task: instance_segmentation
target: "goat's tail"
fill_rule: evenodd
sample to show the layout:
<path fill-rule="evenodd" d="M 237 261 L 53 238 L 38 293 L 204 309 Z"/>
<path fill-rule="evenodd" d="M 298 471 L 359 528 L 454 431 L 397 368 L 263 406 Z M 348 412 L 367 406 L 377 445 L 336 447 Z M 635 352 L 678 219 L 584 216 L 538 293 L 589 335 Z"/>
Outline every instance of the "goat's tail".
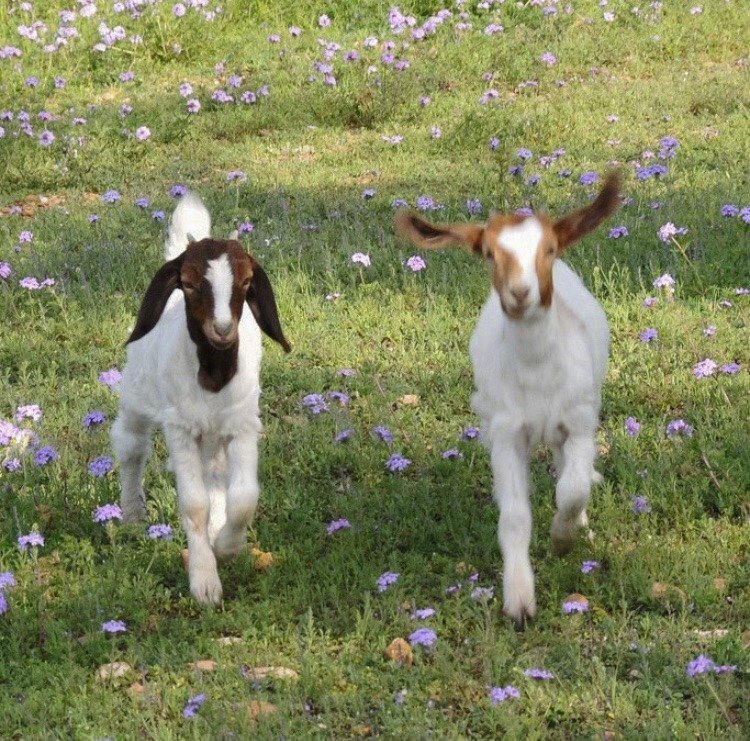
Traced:
<path fill-rule="evenodd" d="M 176 258 L 186 249 L 190 241 L 198 241 L 210 236 L 211 222 L 210 214 L 201 200 L 194 192 L 188 191 L 180 200 L 171 218 L 164 248 L 164 256 L 166 261 Z"/>

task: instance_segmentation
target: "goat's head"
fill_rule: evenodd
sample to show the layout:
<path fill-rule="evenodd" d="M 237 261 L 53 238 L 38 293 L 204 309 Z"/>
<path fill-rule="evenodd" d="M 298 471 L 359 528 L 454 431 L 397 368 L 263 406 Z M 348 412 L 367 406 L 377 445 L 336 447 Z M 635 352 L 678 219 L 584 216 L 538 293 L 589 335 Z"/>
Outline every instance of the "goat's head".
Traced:
<path fill-rule="evenodd" d="M 484 226 L 468 224 L 432 224 L 411 213 L 403 211 L 396 215 L 396 231 L 417 246 L 430 249 L 459 244 L 477 255 L 485 257 L 491 264 L 493 285 L 499 296 L 503 311 L 512 319 L 534 318 L 551 305 L 553 291 L 552 270 L 555 259 L 565 250 L 596 227 L 617 209 L 619 202 L 619 176 L 611 172 L 595 200 L 587 206 L 555 221 L 544 214 L 528 216 L 493 214 Z"/>
<path fill-rule="evenodd" d="M 261 329 L 288 352 L 291 348 L 282 331 L 272 288 L 269 279 L 257 261 L 245 251 L 236 239 L 223 240 L 207 238 L 199 241 L 191 241 L 185 251 L 176 258 L 165 263 L 157 272 L 147 290 L 140 308 L 134 329 L 127 342 L 138 340 L 152 330 L 163 312 L 169 297 L 174 290 L 181 289 L 184 295 L 188 322 L 191 332 L 200 331 L 212 347 L 218 350 L 230 348 L 237 342 L 239 325 L 244 303 L 247 303 Z"/>

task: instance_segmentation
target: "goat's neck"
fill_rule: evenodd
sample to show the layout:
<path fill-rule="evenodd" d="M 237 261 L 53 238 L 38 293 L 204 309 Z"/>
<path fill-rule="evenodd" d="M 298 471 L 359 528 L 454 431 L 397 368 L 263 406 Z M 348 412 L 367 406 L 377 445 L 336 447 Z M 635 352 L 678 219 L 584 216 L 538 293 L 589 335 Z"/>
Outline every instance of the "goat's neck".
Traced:
<path fill-rule="evenodd" d="M 560 342 L 560 336 L 558 328 L 557 306 L 553 295 L 552 303 L 549 308 L 543 311 L 533 318 L 508 321 L 507 336 L 514 349 L 515 357 L 524 365 L 532 365 L 542 363 L 553 355 Z"/>
<path fill-rule="evenodd" d="M 199 324 L 192 317 L 189 312 L 186 312 L 189 336 L 195 344 L 199 363 L 198 380 L 200 386 L 206 390 L 214 393 L 218 392 L 228 384 L 237 372 L 239 341 L 225 349 L 217 349 L 209 343 Z"/>

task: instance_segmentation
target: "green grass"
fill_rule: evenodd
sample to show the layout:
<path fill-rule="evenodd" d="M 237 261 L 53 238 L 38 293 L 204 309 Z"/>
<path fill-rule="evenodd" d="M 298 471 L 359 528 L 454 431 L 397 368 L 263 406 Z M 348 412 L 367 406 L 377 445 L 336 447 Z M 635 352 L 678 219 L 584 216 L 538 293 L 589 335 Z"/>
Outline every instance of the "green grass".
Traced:
<path fill-rule="evenodd" d="M 699 15 L 681 0 L 631 14 L 631 3 L 575 0 L 573 13 L 544 19 L 540 9 L 507 2 L 489 13 L 469 9 L 473 31 L 455 32 L 455 14 L 431 37 L 394 54 L 412 65 L 402 72 L 384 68 L 363 38 L 389 39 L 388 3 L 230 2 L 218 20 L 174 19 L 169 1 L 133 20 L 104 3 L 64 50 L 48 55 L 15 31 L 40 16 L 54 34 L 62 1 L 36 2 L 38 16 L 0 7 L 0 38 L 23 49 L 23 58 L 0 60 L 2 109 L 15 112 L 0 141 L 0 209 L 36 193 L 63 199 L 56 207 L 0 218 L 0 257 L 14 272 L 0 284 L 0 419 L 11 420 L 19 404 L 40 404 L 42 420 L 22 424 L 59 451 L 59 459 L 40 468 L 24 450 L 21 471 L 0 471 L 0 569 L 16 575 L 0 625 L 0 738 L 344 737 L 549 738 L 743 738 L 749 734 L 748 683 L 750 462 L 749 297 L 734 294 L 750 277 L 750 225 L 719 215 L 723 203 L 748 206 L 750 145 L 746 64 L 750 29 L 742 2 L 705 2 Z M 621 165 L 632 202 L 569 255 L 607 311 L 614 337 L 599 436 L 603 481 L 588 509 L 596 537 L 558 560 L 548 550 L 553 491 L 548 451 L 540 450 L 532 462 L 538 622 L 516 634 L 501 610 L 501 563 L 487 454 L 478 442 L 459 441 L 461 430 L 473 423 L 468 339 L 489 286 L 484 266 L 460 251 L 428 254 L 426 271 L 411 275 L 402 264 L 414 252 L 392 234 L 392 199 L 427 195 L 444 206 L 439 218 L 465 220 L 468 197 L 502 211 L 530 204 L 560 214 L 586 201 L 581 172 Z M 248 555 L 220 569 L 226 597 L 219 609 L 201 608 L 190 598 L 180 555 L 173 480 L 160 436 L 147 472 L 150 521 L 175 525 L 173 542 L 149 542 L 143 528 L 103 527 L 90 521 L 93 508 L 118 499 L 117 477 L 93 478 L 86 469 L 93 457 L 111 454 L 107 434 L 117 397 L 96 380 L 101 371 L 124 363 L 124 342 L 146 285 L 161 260 L 163 228 L 149 212 L 174 208 L 168 190 L 176 182 L 194 186 L 209 205 L 218 237 L 249 219 L 256 229 L 244 242 L 271 275 L 292 355 L 267 342 L 262 372 L 261 502 L 253 538 L 277 560 L 269 570 L 257 573 Z M 386 645 L 419 627 L 410 611 L 430 605 L 438 641 L 432 650 L 416 648 L 413 668 L 397 668 L 382 656 Z M 669 134 L 681 142 L 666 178 L 638 182 L 630 164 Z M 210 99 L 231 73 L 246 78 L 240 90 L 271 86 L 255 105 L 221 106 Z M 313 418 L 300 406 L 302 395 L 334 389 L 351 394 L 351 405 Z M 321 54 L 317 39 L 337 40 L 336 87 L 306 82 Z M 101 21 L 144 36 L 141 46 L 120 43 L 103 55 L 91 51 Z M 734 674 L 686 677 L 686 664 L 700 653 L 740 669 Z M 742 364 L 740 373 L 696 380 L 690 369 L 703 358 Z M 251 682 L 240 669 L 266 665 L 293 667 L 299 679 Z M 560 604 L 571 591 L 586 594 L 592 609 L 584 616 L 563 616 Z M 134 671 L 117 682 L 96 682 L 98 666 L 124 660 Z M 487 687 L 518 686 L 520 698 L 491 707 Z M 402 475 L 389 475 L 382 464 L 394 450 L 414 461 Z M 667 439 L 664 427 L 678 417 L 695 427 L 693 438 Z M 469 574 L 497 593 L 487 604 L 470 600 Z M 20 554 L 15 539 L 37 528 L 46 546 Z M 535 152 L 521 178 L 507 174 L 520 146 Z M 676 242 L 662 243 L 655 232 L 667 221 L 690 230 Z M 177 87 L 189 80 L 203 110 L 190 116 Z M 55 288 L 26 291 L 17 282 L 26 275 L 56 278 Z M 246 704 L 261 699 L 276 704 L 277 712 L 250 721 Z M 126 620 L 128 633 L 108 640 L 99 625 L 110 618 Z M 107 412 L 107 424 L 87 432 L 80 420 L 92 408 Z M 50 111 L 54 144 L 40 147 L 40 110 Z M 187 698 L 202 692 L 208 698 L 192 721 L 181 717 Z M 416 1 L 401 8 L 425 21 L 441 4 Z M 547 667 L 557 679 L 538 684 L 521 673 L 530 666 Z M 396 585 L 379 595 L 374 582 L 386 570 L 402 573 Z M 673 298 L 650 284 L 665 271 L 677 279 Z M 634 494 L 646 495 L 652 512 L 636 517 L 630 510 Z M 371 434 L 374 425 L 388 425 L 396 438 L 390 448 Z M 35 136 L 16 135 L 20 110 L 29 112 Z M 209 657 L 219 662 L 215 673 L 191 670 L 187 663 Z M 360 270 L 348 260 L 355 251 L 370 253 L 373 266 Z M 326 536 L 328 521 L 348 517 L 353 528 Z M 567 152 L 547 170 L 538 160 L 561 146 Z M 106 206 L 99 196 L 111 188 L 122 192 L 121 202 Z M 635 439 L 623 431 L 628 415 L 643 425 Z M 629 237 L 610 240 L 608 228 L 627 225 Z M 351 426 L 351 441 L 334 446 L 333 435 Z M 637 339 L 646 326 L 660 333 L 650 345 Z M 455 446 L 464 459 L 445 462 L 439 453 Z M 231 170 L 245 170 L 248 182 L 227 184 Z M 594 559 L 602 569 L 583 576 L 579 564 Z M 478 98 L 491 87 L 500 98 L 482 107 Z M 131 136 L 143 124 L 153 132 L 145 143 Z M 671 585 L 665 597 L 652 595 L 654 581 Z M 481 33 L 491 21 L 506 27 L 501 35 Z M 340 60 L 347 48 L 363 55 L 355 64 Z M 559 58 L 552 68 L 539 62 L 545 50 Z M 334 21 L 328 30 L 316 27 L 323 11 Z M 132 204 L 139 195 L 151 199 L 147 211 Z M 216 642 L 223 635 L 242 638 L 230 647 Z M 417 394 L 417 405 L 399 404 L 404 394 Z M 297 40 L 286 29 L 294 23 L 305 29 Z M 34 234 L 16 253 L 22 229 Z M 117 79 L 124 69 L 137 73 L 130 83 Z M 358 370 L 351 379 L 336 375 L 345 366 Z"/>

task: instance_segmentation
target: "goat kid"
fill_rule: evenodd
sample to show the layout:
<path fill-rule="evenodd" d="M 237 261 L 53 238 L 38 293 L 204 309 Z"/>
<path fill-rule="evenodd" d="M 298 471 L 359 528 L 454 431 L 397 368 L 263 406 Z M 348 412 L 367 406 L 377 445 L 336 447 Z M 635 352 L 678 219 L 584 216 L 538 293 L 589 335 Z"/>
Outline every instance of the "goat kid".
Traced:
<path fill-rule="evenodd" d="M 553 222 L 545 213 L 528 216 L 492 214 L 484 226 L 467 224 L 433 224 L 404 211 L 396 215 L 397 232 L 422 248 L 439 248 L 457 243 L 487 260 L 492 272 L 492 289 L 471 338 L 470 349 L 476 388 L 471 404 L 482 420 L 483 439 L 491 454 L 494 496 L 500 510 L 498 536 L 504 564 L 503 575 L 504 611 L 521 627 L 536 614 L 533 571 L 528 555 L 532 523 L 529 495 L 529 455 L 531 447 L 541 442 L 551 446 L 557 475 L 556 510 L 551 529 L 553 551 L 561 556 L 570 549 L 578 528 L 587 525 L 586 509 L 592 484 L 602 480 L 594 468 L 596 453 L 595 437 L 609 349 L 609 327 L 603 310 L 578 277 L 558 256 L 611 215 L 619 205 L 619 178 L 611 173 L 593 203 Z"/>
<path fill-rule="evenodd" d="M 119 413 L 112 429 L 112 442 L 120 463 L 121 503 L 124 522 L 140 521 L 146 516 L 143 476 L 154 426 L 162 426 L 175 476 L 179 510 L 189 549 L 188 569 L 191 594 L 200 602 L 213 603 L 220 601 L 222 592 L 216 560 L 238 554 L 246 545 L 247 527 L 252 523 L 260 490 L 257 479 L 258 438 L 262 428 L 259 417 L 261 330 L 289 351 L 278 317 L 274 295 L 269 279 L 257 261 L 243 250 L 235 233 L 227 240 L 210 238 L 210 215 L 198 197 L 189 192 L 182 198 L 173 215 L 165 247 L 165 262 L 154 276 L 143 298 L 132 334 L 127 341 L 127 359 L 119 387 Z M 245 302 L 251 311 L 243 312 Z"/>

